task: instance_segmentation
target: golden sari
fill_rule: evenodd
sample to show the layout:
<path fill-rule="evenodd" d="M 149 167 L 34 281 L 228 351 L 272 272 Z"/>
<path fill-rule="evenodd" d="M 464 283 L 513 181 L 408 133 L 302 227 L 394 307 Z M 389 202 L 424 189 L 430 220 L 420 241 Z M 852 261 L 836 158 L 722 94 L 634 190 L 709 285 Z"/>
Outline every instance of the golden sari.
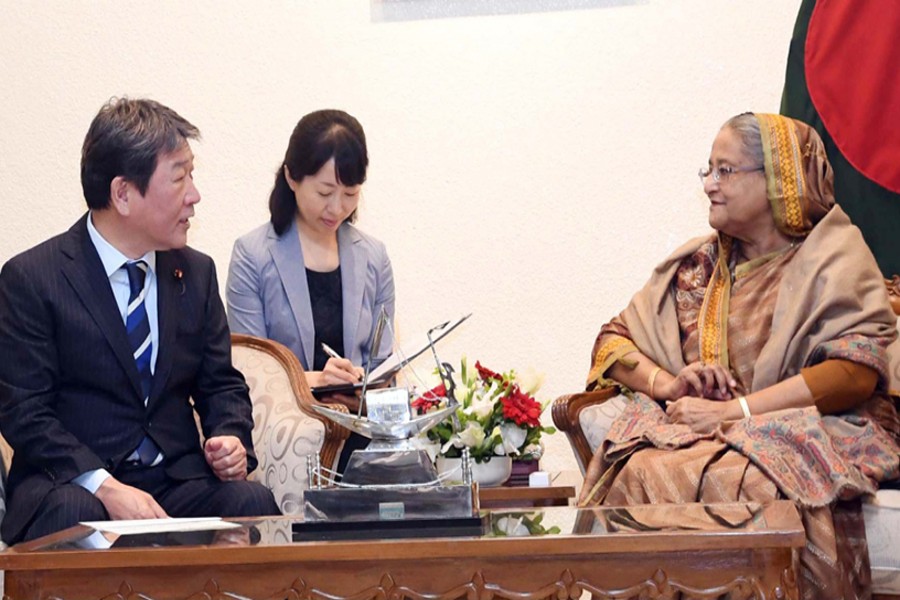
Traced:
<path fill-rule="evenodd" d="M 614 505 L 654 503 L 765 501 L 777 498 L 793 499 L 801 511 L 809 543 L 801 554 L 800 588 L 805 598 L 868 598 L 869 574 L 862 520 L 852 501 L 877 490 L 877 482 L 900 477 L 897 416 L 892 400 L 885 393 L 889 375 L 887 347 L 896 336 L 896 324 L 879 271 L 860 234 L 840 208 L 833 205 L 831 174 L 819 137 L 804 124 L 776 115 L 757 115 L 763 136 L 768 195 L 778 227 L 797 241 L 791 248 L 736 267 L 731 253 L 733 240 L 724 234 L 692 240 L 660 265 L 623 313 L 602 328 L 595 346 L 588 387 L 615 385 L 603 376 L 612 364 L 637 349 L 672 374 L 694 361 L 718 362 L 730 370 L 747 393 L 768 387 L 826 359 L 839 358 L 863 364 L 879 372 L 880 381 L 874 397 L 848 413 L 823 417 L 815 407 L 780 411 L 722 424 L 710 434 L 695 433 L 686 425 L 671 423 L 659 404 L 642 394 L 634 393 L 589 466 L 589 478 L 600 476 L 587 502 Z"/>

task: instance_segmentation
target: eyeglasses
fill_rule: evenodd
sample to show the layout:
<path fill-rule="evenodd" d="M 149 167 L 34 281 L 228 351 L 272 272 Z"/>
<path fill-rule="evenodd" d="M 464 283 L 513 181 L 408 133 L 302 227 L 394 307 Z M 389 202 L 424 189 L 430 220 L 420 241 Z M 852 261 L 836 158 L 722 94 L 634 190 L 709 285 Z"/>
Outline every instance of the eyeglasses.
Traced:
<path fill-rule="evenodd" d="M 701 182 L 705 182 L 706 178 L 711 175 L 716 183 L 725 182 L 733 175 L 737 173 L 746 172 L 762 171 L 766 168 L 764 166 L 754 167 L 742 167 L 721 166 L 723 167 L 701 168 L 698 173 Z"/>

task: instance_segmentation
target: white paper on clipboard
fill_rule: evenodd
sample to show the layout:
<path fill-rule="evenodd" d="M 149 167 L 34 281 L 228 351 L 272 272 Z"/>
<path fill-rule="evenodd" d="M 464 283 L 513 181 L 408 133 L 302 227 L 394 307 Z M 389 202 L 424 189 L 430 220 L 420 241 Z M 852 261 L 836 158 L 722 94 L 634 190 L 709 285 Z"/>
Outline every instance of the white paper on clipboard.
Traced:
<path fill-rule="evenodd" d="M 371 386 L 387 382 L 403 367 L 429 349 L 429 332 L 431 338 L 431 342 L 435 344 L 472 315 L 469 313 L 451 321 L 446 322 L 402 344 L 400 351 L 395 351 L 369 373 L 368 385 Z M 334 392 L 351 392 L 362 388 L 362 382 L 351 385 L 320 386 L 311 389 L 316 394 Z"/>

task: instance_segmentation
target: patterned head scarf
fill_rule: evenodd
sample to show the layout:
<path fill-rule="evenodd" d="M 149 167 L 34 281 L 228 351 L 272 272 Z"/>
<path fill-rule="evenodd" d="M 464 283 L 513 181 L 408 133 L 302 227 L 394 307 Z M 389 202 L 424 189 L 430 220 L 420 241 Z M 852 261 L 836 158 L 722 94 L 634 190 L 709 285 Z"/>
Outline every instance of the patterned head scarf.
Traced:
<path fill-rule="evenodd" d="M 767 195 L 773 212 L 776 225 L 781 232 L 791 237 L 805 237 L 815 225 L 824 217 L 834 204 L 833 172 L 826 156 L 823 142 L 815 129 L 804 123 L 781 115 L 753 113 L 759 124 L 764 156 L 764 164 L 767 183 Z"/>
<path fill-rule="evenodd" d="M 768 198 L 777 228 L 791 238 L 804 238 L 834 205 L 833 174 L 825 153 L 823 142 L 815 130 L 804 123 L 779 115 L 753 113 L 760 129 Z M 731 270 L 730 265 L 734 239 L 724 233 L 718 232 L 720 251 L 698 317 L 700 333 L 700 356 L 703 361 L 728 366 L 727 324 L 731 291 Z"/>

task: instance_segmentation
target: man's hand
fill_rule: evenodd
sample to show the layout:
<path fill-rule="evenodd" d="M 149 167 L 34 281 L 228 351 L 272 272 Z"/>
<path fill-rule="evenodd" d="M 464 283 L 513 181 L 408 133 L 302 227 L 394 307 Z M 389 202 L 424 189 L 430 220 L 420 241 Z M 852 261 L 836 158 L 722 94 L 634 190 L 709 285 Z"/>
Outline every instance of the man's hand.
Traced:
<path fill-rule="evenodd" d="M 234 481 L 247 479 L 247 461 L 246 450 L 240 440 L 233 435 L 210 437 L 206 442 L 204 448 L 205 459 L 217 477 L 223 481 Z"/>
<path fill-rule="evenodd" d="M 138 519 L 167 518 L 168 516 L 151 495 L 137 488 L 123 484 L 113 477 L 108 477 L 95 492 L 95 496 L 101 501 L 112 520 Z"/>

